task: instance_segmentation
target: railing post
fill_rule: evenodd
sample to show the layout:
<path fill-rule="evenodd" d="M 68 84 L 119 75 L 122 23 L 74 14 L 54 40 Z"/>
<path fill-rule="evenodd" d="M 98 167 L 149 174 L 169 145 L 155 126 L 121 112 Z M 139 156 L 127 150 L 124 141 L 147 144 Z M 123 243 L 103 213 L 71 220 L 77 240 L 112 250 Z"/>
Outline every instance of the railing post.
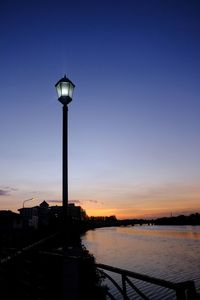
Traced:
<path fill-rule="evenodd" d="M 123 294 L 124 300 L 128 300 L 127 292 L 126 285 L 126 277 L 123 273 L 121 276 L 122 276 L 122 282 Z"/>
<path fill-rule="evenodd" d="M 192 300 L 196 298 L 196 290 L 195 285 L 193 281 L 186 281 L 188 282 L 178 283 L 177 285 L 176 294 L 177 300 Z"/>
<path fill-rule="evenodd" d="M 191 300 L 196 299 L 196 295 L 197 297 L 196 292 L 195 283 L 193 281 L 189 281 L 191 282 L 188 282 L 188 286 L 189 285 L 187 289 L 186 290 L 186 298 L 187 300 Z"/>
<path fill-rule="evenodd" d="M 176 300 L 187 300 L 185 293 L 185 291 L 183 289 L 179 288 L 176 290 Z"/>

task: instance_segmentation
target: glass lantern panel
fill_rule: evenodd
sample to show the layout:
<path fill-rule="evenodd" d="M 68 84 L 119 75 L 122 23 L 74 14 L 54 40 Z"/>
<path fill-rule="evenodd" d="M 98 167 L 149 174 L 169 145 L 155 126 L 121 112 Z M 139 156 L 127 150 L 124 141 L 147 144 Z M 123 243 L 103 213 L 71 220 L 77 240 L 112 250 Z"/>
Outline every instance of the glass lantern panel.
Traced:
<path fill-rule="evenodd" d="M 61 96 L 65 97 L 68 96 L 69 96 L 69 82 L 61 82 Z"/>
<path fill-rule="evenodd" d="M 56 87 L 57 92 L 58 96 L 58 98 L 61 97 L 61 93 L 62 95 L 61 91 L 61 87 L 60 82 Z"/>
<path fill-rule="evenodd" d="M 70 84 L 69 89 L 69 97 L 72 98 L 73 94 L 73 90 L 74 88 L 72 84 Z"/>

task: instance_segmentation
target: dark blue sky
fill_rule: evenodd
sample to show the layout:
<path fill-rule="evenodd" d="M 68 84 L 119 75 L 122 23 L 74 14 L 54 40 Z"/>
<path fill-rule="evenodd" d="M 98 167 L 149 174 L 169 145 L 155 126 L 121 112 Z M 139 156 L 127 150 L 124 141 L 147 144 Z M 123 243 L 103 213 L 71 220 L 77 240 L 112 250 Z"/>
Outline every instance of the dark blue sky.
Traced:
<path fill-rule="evenodd" d="M 150 215 L 167 214 L 173 210 L 177 212 L 190 212 L 199 209 L 200 151 L 199 133 L 200 129 L 199 113 L 200 105 L 199 97 L 200 61 L 200 1 L 152 1 L 148 0 L 116 1 L 13 1 L 2 1 L 0 12 L 0 34 L 1 38 L 0 59 L 0 97 L 1 103 L 0 118 L 1 138 L 0 161 L 0 203 L 2 209 L 20 207 L 23 200 L 36 196 L 41 200 L 61 200 L 61 106 L 58 100 L 53 86 L 65 73 L 76 85 L 73 101 L 70 105 L 69 128 L 70 199 L 78 201 L 86 208 L 89 214 L 115 214 L 119 216 Z"/>

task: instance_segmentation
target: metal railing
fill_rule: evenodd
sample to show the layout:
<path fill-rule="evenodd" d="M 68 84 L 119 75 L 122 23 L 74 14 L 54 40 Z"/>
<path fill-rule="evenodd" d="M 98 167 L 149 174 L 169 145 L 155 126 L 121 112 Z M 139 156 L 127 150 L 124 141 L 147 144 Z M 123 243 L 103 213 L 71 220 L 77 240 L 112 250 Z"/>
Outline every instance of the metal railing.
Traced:
<path fill-rule="evenodd" d="M 187 281 L 183 282 L 175 283 L 165 280 L 160 279 L 145 275 L 119 268 L 117 268 L 103 264 L 98 263 L 96 265 L 98 269 L 103 275 L 106 278 L 114 285 L 121 297 L 120 299 L 128 300 L 131 298 L 128 294 L 127 287 L 131 288 L 141 299 L 150 300 L 149 296 L 145 295 L 143 291 L 133 283 L 133 279 L 139 280 L 143 282 L 153 284 L 157 286 L 172 290 L 175 292 L 177 300 L 192 300 L 197 299 L 196 289 L 193 281 Z M 104 271 L 108 271 L 121 276 L 121 285 L 111 276 Z M 108 289 L 107 295 L 110 299 L 114 300 L 116 299 Z"/>

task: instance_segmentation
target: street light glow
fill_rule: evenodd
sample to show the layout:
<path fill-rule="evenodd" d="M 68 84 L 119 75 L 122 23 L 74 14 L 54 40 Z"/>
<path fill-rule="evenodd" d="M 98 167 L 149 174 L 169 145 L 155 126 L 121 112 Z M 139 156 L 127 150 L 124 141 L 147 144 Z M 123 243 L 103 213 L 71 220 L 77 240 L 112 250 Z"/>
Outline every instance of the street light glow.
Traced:
<path fill-rule="evenodd" d="M 57 91 L 58 97 L 58 99 L 63 105 L 66 104 L 70 103 L 72 100 L 73 92 L 75 85 L 65 76 L 57 82 L 55 86 Z"/>

